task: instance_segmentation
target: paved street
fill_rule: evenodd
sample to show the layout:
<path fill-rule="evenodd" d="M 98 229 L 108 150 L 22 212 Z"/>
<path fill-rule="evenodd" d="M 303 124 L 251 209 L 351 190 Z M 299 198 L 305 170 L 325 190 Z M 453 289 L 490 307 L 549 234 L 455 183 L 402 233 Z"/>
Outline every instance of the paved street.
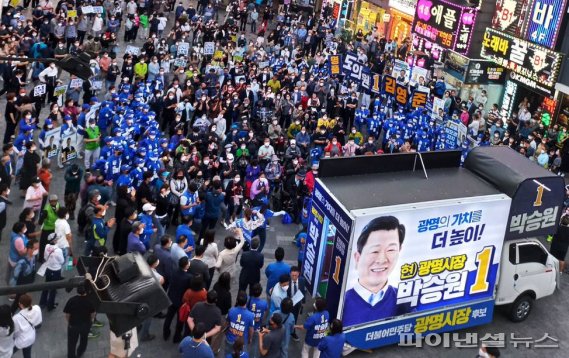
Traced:
<path fill-rule="evenodd" d="M 569 319 L 569 296 L 567 292 L 569 288 L 569 278 L 564 274 L 561 289 L 552 296 L 537 302 L 535 309 L 527 321 L 519 324 L 510 323 L 501 313 L 497 312 L 493 324 L 467 330 L 481 336 L 487 333 L 504 333 L 506 337 L 506 348 L 502 350 L 502 357 L 535 357 L 539 356 L 556 357 L 569 357 L 569 331 L 565 328 Z M 38 331 L 38 336 L 31 356 L 39 358 L 65 358 L 67 348 L 66 323 L 61 309 L 70 295 L 61 290 L 56 301 L 60 304 L 58 309 L 49 313 L 44 311 L 44 323 Z M 354 352 L 349 357 L 474 357 L 479 349 L 475 348 L 462 349 L 454 348 L 441 347 L 407 348 L 393 346 L 372 352 Z M 291 264 L 296 264 L 296 249 L 291 240 L 298 229 L 295 225 L 283 226 L 278 219 L 273 219 L 269 230 L 267 243 L 264 252 L 267 264 L 272 262 L 274 249 L 279 246 L 284 247 L 286 252 L 285 260 Z M 154 341 L 141 343 L 133 357 L 177 357 L 177 347 L 171 342 L 164 342 L 161 337 L 162 320 L 154 319 L 151 330 L 157 337 Z M 19 190 L 13 186 L 11 195 L 14 202 L 8 209 L 9 217 L 0 247 L 0 267 L 5 268 L 8 255 L 9 239 L 9 230 L 16 219 L 22 207 L 22 199 L 18 198 Z M 515 337 L 531 337 L 535 341 L 547 333 L 558 340 L 559 348 L 528 350 L 521 345 L 517 350 L 510 342 L 510 334 L 515 334 Z M 108 324 L 102 329 L 100 338 L 90 340 L 85 358 L 99 358 L 107 356 L 109 349 L 109 334 Z M 52 192 L 63 198 L 63 170 L 53 165 L 54 178 L 52 184 Z M 290 358 L 300 357 L 301 343 L 291 342 Z M 222 246 L 223 228 L 218 227 L 217 245 Z M 78 238 L 75 248 L 79 248 L 78 252 L 82 252 L 83 240 Z M 6 100 L 3 95 L 0 99 L 0 109 L 5 109 Z M 3 120 L 0 124 L 0 134 L 6 128 Z M 0 297 L 0 303 L 9 303 L 6 297 Z M 40 299 L 37 292 L 34 296 L 35 304 Z M 99 315 L 99 320 L 106 321 L 104 315 Z M 70 277 L 73 272 L 65 272 L 66 277 Z M 263 275 L 262 283 L 265 287 L 266 281 Z M 460 331 L 462 338 L 466 331 Z M 15 357 L 21 357 L 21 353 L 17 353 Z M 107 216 L 113 215 L 111 209 Z M 549 340 L 543 344 L 552 344 Z M 232 287 L 236 287 L 236 279 Z M 122 32 L 118 38 L 122 39 Z M 44 117 L 40 118 L 43 124 Z M 120 47 L 124 50 L 124 44 Z M 76 225 L 72 224 L 74 230 Z M 234 298 L 236 293 L 234 288 Z"/>

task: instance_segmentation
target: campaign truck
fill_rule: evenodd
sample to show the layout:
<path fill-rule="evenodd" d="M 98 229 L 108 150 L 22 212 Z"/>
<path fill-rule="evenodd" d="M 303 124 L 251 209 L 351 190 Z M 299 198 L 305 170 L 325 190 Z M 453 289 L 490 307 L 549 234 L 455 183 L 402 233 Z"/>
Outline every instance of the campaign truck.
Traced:
<path fill-rule="evenodd" d="M 507 147 L 478 147 L 471 152 L 461 167 L 461 151 L 446 151 L 427 153 L 408 153 L 322 160 L 310 207 L 305 257 L 302 274 L 312 295 L 326 297 L 330 316 L 342 319 L 348 344 L 359 349 L 371 349 L 399 342 L 401 336 L 453 331 L 491 322 L 496 305 L 507 305 L 507 312 L 514 321 L 524 320 L 530 313 L 535 300 L 553 293 L 558 282 L 558 264 L 537 238 L 555 233 L 563 207 L 564 181 Z"/>

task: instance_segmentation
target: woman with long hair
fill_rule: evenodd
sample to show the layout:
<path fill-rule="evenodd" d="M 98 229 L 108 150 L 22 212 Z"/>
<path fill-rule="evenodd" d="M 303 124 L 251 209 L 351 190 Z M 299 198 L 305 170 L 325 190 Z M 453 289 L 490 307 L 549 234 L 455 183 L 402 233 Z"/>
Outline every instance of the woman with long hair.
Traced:
<path fill-rule="evenodd" d="M 32 358 L 31 354 L 32 346 L 35 342 L 36 338 L 36 329 L 42 322 L 42 316 L 41 309 L 36 305 L 32 305 L 32 297 L 28 294 L 22 294 L 18 300 L 18 304 L 19 312 L 12 317 L 14 324 L 14 346 L 15 344 L 14 352 L 21 349 L 23 353 L 23 358 Z"/>
<path fill-rule="evenodd" d="M 228 312 L 232 305 L 231 292 L 231 276 L 229 272 L 224 272 L 219 276 L 218 280 L 214 285 L 213 290 L 217 292 L 218 296 L 218 299 L 216 303 L 217 306 L 221 311 L 222 316 L 226 316 Z"/>
<path fill-rule="evenodd" d="M 0 358 L 8 358 L 12 357 L 14 349 L 14 322 L 12 318 L 11 309 L 9 305 L 2 305 L 0 308 Z"/>
<path fill-rule="evenodd" d="M 209 290 L 215 273 L 216 265 L 218 259 L 219 253 L 217 243 L 215 243 L 215 230 L 206 230 L 204 237 L 201 241 L 201 245 L 207 246 L 203 256 L 202 261 L 207 264 L 209 271 L 209 280 L 205 282 L 205 286 L 207 290 Z"/>

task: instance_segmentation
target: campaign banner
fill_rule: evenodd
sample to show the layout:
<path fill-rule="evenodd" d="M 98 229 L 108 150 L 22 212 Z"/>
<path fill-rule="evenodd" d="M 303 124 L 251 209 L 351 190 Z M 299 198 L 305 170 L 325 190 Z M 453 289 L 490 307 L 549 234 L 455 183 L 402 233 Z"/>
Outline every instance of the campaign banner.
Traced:
<path fill-rule="evenodd" d="M 308 290 L 313 297 L 321 293 L 327 293 L 328 298 L 335 297 L 336 302 L 329 300 L 328 307 L 335 304 L 336 308 L 332 311 L 336 312 L 339 302 L 344 271 L 347 260 L 347 252 L 352 220 L 349 216 L 334 200 L 317 180 L 313 193 L 309 217 L 305 254 L 302 270 L 302 274 L 306 281 Z M 337 240 L 344 242 L 344 253 L 333 255 L 336 245 L 342 246 Z M 336 296 L 331 296 L 330 291 L 338 292 Z"/>
<path fill-rule="evenodd" d="M 412 208 L 407 205 L 362 210 L 362 216 L 356 216 L 341 317 L 345 327 L 361 327 L 372 325 L 381 330 L 386 322 L 407 316 L 417 321 L 441 310 L 484 300 L 492 300 L 498 272 L 502 247 L 511 200 L 508 196 L 502 194 L 482 197 L 449 200 L 432 203 L 415 203 Z M 415 329 L 415 333 L 430 333 L 430 329 L 420 332 Z"/>
<path fill-rule="evenodd" d="M 54 128 L 46 132 L 44 140 L 44 148 L 42 148 L 45 157 L 50 158 L 57 156 L 60 140 L 60 128 Z"/>
<path fill-rule="evenodd" d="M 528 180 L 522 183 L 518 188 L 513 199 L 508 222 L 505 239 L 510 240 L 528 237 L 535 237 L 553 235 L 557 230 L 559 222 L 563 209 L 563 195 L 558 194 L 565 192 L 563 179 L 557 176 L 543 177 L 538 180 Z"/>
<path fill-rule="evenodd" d="M 458 121 L 449 120 L 444 124 L 443 131 L 445 138 L 444 142 L 445 146 L 445 149 L 455 149 L 461 147 L 464 141 L 466 140 L 467 128 L 463 123 Z"/>
<path fill-rule="evenodd" d="M 339 55 L 330 55 L 328 60 L 329 72 L 332 75 L 337 75 L 341 74 L 342 65 L 341 56 Z"/>
<path fill-rule="evenodd" d="M 54 95 L 57 96 L 63 95 L 65 94 L 67 90 L 67 86 L 66 85 L 63 85 L 55 87 L 54 91 Z"/>
<path fill-rule="evenodd" d="M 206 55 L 213 55 L 215 51 L 215 42 L 206 42 L 204 43 L 203 54 Z"/>
<path fill-rule="evenodd" d="M 69 85 L 70 88 L 82 88 L 83 84 L 83 80 L 78 78 L 73 78 L 75 79 L 71 79 L 71 81 Z"/>
<path fill-rule="evenodd" d="M 60 149 L 61 163 L 66 163 L 73 160 L 77 157 L 77 132 L 75 127 L 71 127 L 66 130 L 60 133 Z"/>
<path fill-rule="evenodd" d="M 427 92 L 416 90 L 413 94 L 411 101 L 411 106 L 412 108 L 416 108 L 425 107 L 426 106 L 429 95 L 429 93 Z"/>
<path fill-rule="evenodd" d="M 40 84 L 34 87 L 34 91 L 33 95 L 34 97 L 38 97 L 43 95 L 46 94 L 46 88 L 47 88 L 46 84 Z"/>
<path fill-rule="evenodd" d="M 361 80 L 363 71 L 365 66 L 366 69 L 368 67 L 359 62 L 357 57 L 355 53 L 347 52 L 343 60 L 341 68 L 342 68 L 342 73 L 352 80 L 359 81 Z"/>
<path fill-rule="evenodd" d="M 127 45 L 126 49 L 125 50 L 125 54 L 129 54 L 134 56 L 138 56 L 140 52 L 140 48 L 132 45 Z"/>
<path fill-rule="evenodd" d="M 423 337 L 431 333 L 439 333 L 448 332 L 491 323 L 493 319 L 494 301 L 489 299 L 488 301 L 475 303 L 448 309 L 424 316 L 392 320 L 378 326 L 369 326 L 361 329 L 345 332 L 346 342 L 351 345 L 360 349 L 370 349 L 393 344 L 397 344 L 405 339 L 402 335 L 410 335 L 421 334 Z"/>

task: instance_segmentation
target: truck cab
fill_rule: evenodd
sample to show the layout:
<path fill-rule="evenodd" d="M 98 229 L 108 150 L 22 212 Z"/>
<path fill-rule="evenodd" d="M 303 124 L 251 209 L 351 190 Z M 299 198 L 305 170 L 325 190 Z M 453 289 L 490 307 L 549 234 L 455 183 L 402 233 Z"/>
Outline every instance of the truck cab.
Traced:
<path fill-rule="evenodd" d="M 496 305 L 507 305 L 506 311 L 510 319 L 515 322 L 521 322 L 529 316 L 535 300 L 553 294 L 559 282 L 559 263 L 537 239 L 532 238 L 507 241 L 504 244 L 501 258 L 498 284 L 496 288 Z"/>

